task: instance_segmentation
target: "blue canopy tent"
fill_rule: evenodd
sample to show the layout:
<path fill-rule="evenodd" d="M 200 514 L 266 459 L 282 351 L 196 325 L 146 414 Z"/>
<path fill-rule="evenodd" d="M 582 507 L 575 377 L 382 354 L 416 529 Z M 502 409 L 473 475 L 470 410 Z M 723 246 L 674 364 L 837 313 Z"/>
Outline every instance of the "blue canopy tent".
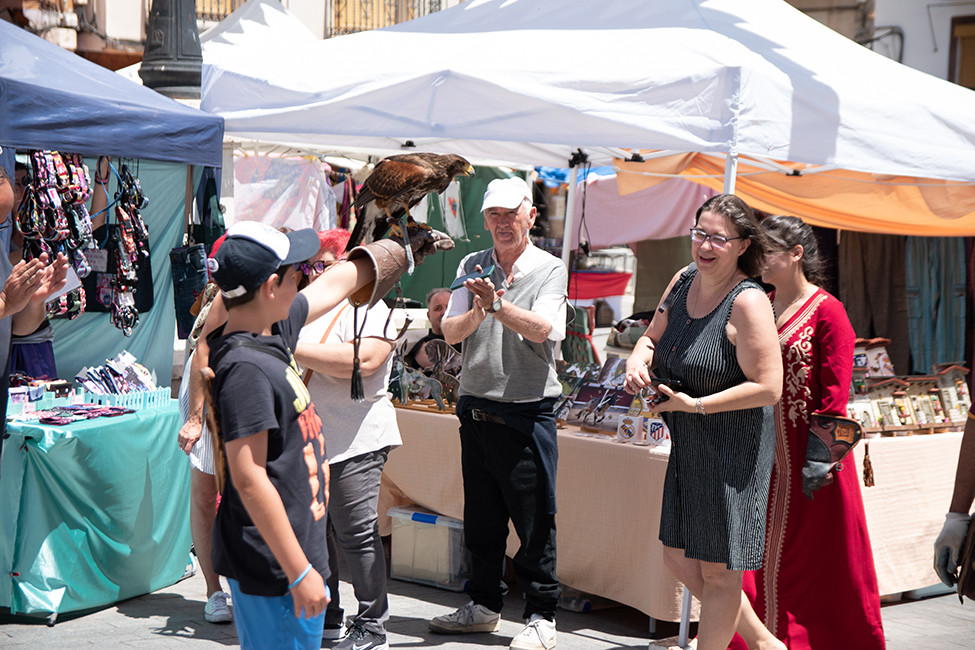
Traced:
<path fill-rule="evenodd" d="M 188 107 L 128 80 L 111 71 L 52 44 L 5 21 L 0 21 L 0 146 L 27 149 L 53 149 L 88 155 L 134 157 L 158 161 L 217 167 L 221 165 L 224 118 Z"/>
<path fill-rule="evenodd" d="M 168 386 L 172 368 L 175 317 L 168 251 L 182 240 L 187 165 L 221 167 L 224 118 L 185 106 L 6 22 L 0 21 L 0 163 L 13 175 L 15 149 L 51 149 L 93 157 L 103 155 L 127 159 L 151 203 L 142 214 L 150 233 L 154 299 L 154 309 L 142 315 L 132 337 L 127 339 L 111 325 L 108 313 L 86 313 L 77 321 L 56 321 L 55 351 L 60 376 L 70 378 L 84 365 L 99 364 L 126 348 L 159 377 L 159 384 Z"/>
<path fill-rule="evenodd" d="M 143 411 L 121 424 L 92 421 L 63 435 L 27 431 L 4 447 L 0 515 L 6 526 L 0 536 L 0 567 L 18 578 L 0 583 L 0 606 L 19 614 L 72 612 L 101 606 L 173 584 L 184 574 L 190 542 L 189 521 L 185 498 L 189 484 L 189 465 L 174 443 L 179 424 L 175 407 Z M 175 319 L 169 250 L 182 242 L 188 178 L 194 165 L 198 179 L 203 166 L 221 166 L 224 119 L 174 101 L 0 20 L 0 163 L 13 175 L 15 150 L 50 150 L 84 154 L 90 167 L 99 154 L 124 162 L 138 178 L 150 204 L 140 212 L 149 231 L 154 303 L 128 338 L 112 325 L 109 314 L 87 312 L 75 321 L 55 320 L 55 354 L 60 377 L 71 378 L 85 365 L 99 365 L 125 348 L 157 375 L 159 385 L 168 386 L 172 370 Z M 6 256 L 12 218 L 0 226 L 0 252 Z"/>

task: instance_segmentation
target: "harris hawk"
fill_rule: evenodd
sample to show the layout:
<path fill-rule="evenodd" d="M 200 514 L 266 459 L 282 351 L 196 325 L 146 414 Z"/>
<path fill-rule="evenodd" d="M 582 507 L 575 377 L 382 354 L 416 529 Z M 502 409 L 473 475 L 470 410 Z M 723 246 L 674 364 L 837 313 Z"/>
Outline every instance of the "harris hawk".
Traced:
<path fill-rule="evenodd" d="M 380 239 L 392 225 L 399 231 L 404 240 L 408 242 L 408 230 L 399 228 L 397 223 L 406 217 L 405 228 L 430 228 L 413 220 L 408 211 L 417 204 L 430 192 L 443 193 L 456 176 L 471 176 L 474 172 L 473 166 L 460 155 L 417 152 L 390 156 L 380 161 L 366 179 L 355 200 L 356 222 L 346 250 L 351 251 L 355 246 Z M 409 269 L 412 273 L 412 260 Z"/>

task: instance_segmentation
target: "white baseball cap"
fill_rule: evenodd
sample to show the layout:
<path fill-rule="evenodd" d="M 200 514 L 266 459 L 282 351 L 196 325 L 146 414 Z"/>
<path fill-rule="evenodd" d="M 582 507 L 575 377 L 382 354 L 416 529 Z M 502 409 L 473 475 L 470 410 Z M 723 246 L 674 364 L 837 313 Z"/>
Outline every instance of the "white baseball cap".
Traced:
<path fill-rule="evenodd" d="M 530 205 L 533 201 L 531 188 L 520 176 L 501 179 L 495 179 L 488 184 L 484 197 L 481 211 L 497 207 L 508 209 L 515 209 L 526 199 Z"/>
<path fill-rule="evenodd" d="M 224 241 L 214 255 L 212 276 L 226 298 L 238 297 L 258 287 L 282 266 L 307 260 L 319 252 L 320 242 L 316 231 L 309 228 L 290 232 L 285 234 L 268 225 L 252 221 L 243 221 L 233 224 L 227 231 Z"/>

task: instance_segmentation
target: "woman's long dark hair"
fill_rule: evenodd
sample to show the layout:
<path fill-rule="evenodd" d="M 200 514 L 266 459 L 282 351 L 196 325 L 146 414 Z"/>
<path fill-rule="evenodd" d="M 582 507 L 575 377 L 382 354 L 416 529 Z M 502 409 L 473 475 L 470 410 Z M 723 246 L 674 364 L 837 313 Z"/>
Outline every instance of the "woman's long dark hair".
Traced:
<path fill-rule="evenodd" d="M 708 199 L 697 211 L 695 218 L 695 226 L 704 212 L 709 212 L 723 216 L 731 221 L 738 235 L 751 240 L 751 244 L 738 259 L 738 267 L 750 277 L 756 277 L 760 276 L 765 266 L 765 257 L 768 250 L 768 241 L 761 228 L 754 212 L 744 201 L 734 195 L 722 194 Z"/>
<path fill-rule="evenodd" d="M 801 259 L 802 270 L 805 277 L 809 282 L 821 286 L 824 280 L 823 262 L 813 230 L 798 217 L 777 215 L 765 218 L 760 225 L 772 248 L 784 251 L 790 251 L 797 245 L 801 245 L 803 249 L 803 255 Z"/>

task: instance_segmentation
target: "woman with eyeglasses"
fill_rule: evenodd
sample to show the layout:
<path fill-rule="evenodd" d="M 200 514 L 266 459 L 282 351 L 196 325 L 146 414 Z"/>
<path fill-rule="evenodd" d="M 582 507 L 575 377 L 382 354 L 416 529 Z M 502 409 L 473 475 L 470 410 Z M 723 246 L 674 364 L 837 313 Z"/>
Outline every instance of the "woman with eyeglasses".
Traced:
<path fill-rule="evenodd" d="M 772 216 L 760 223 L 771 247 L 761 279 L 776 288 L 772 295 L 785 376 L 782 398 L 775 410 L 776 456 L 770 492 L 765 560 L 760 570 L 745 572 L 744 589 L 754 606 L 743 600 L 742 619 L 752 619 L 759 636 L 749 637 L 746 629 L 740 630 L 749 648 L 761 647 L 779 638 L 792 650 L 827 648 L 838 650 L 882 650 L 885 646 L 878 584 L 856 465 L 850 456 L 809 499 L 804 496 L 802 471 L 805 466 L 810 417 L 815 413 L 846 416 L 852 375 L 855 334 L 842 303 L 818 286 L 822 282 L 821 261 L 814 232 L 796 216 Z"/>
<path fill-rule="evenodd" d="M 304 379 L 314 403 L 322 405 L 319 410 L 329 458 L 330 478 L 327 536 L 330 576 L 327 582 L 333 597 L 326 610 L 324 639 L 342 639 L 334 648 L 338 650 L 364 649 L 383 650 L 388 647 L 385 625 L 389 617 L 385 560 L 378 526 L 377 505 L 382 472 L 390 449 L 401 444 L 394 408 L 387 395 L 392 363 L 394 332 L 385 332 L 389 308 L 381 301 L 367 311 L 360 307 L 357 317 L 349 303 L 345 302 L 301 330 L 294 358 L 307 370 Z M 319 254 L 299 267 L 307 281 L 313 281 L 330 266 L 343 260 L 350 233 L 340 228 L 319 233 L 322 244 Z M 343 638 L 343 612 L 339 598 L 339 571 L 337 546 L 342 550 L 358 604 Z M 350 396 L 354 350 L 352 341 L 356 324 L 362 329 L 359 353 L 365 400 L 357 403 Z"/>
<path fill-rule="evenodd" d="M 769 483 L 774 456 L 775 431 L 772 405 L 778 401 L 782 388 L 782 365 L 771 305 L 762 287 L 753 280 L 765 267 L 766 240 L 750 207 L 733 195 L 717 195 L 699 207 L 691 233 L 693 264 L 674 276 L 645 334 L 639 340 L 626 364 L 626 389 L 635 393 L 651 385 L 651 368 L 657 377 L 680 381 L 679 388 L 657 383 L 653 387 L 664 399 L 656 407 L 670 427 L 672 445 L 665 481 L 659 537 L 664 546 L 664 563 L 701 603 L 697 650 L 724 650 L 733 638 L 742 606 L 742 572 L 762 567 Z"/>

